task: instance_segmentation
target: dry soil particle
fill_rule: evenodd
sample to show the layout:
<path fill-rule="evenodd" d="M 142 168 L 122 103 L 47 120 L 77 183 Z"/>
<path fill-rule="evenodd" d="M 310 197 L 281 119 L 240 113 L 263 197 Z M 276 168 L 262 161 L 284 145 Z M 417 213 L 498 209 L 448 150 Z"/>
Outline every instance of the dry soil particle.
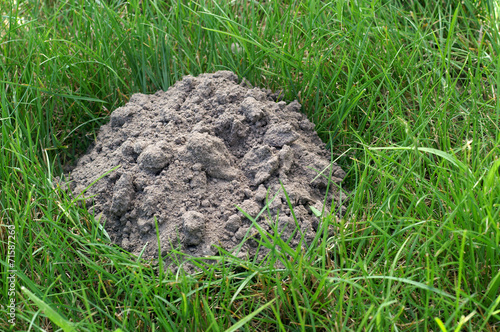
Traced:
<path fill-rule="evenodd" d="M 158 223 L 163 256 L 174 248 L 195 256 L 213 255 L 215 244 L 231 251 L 246 237 L 255 233 L 252 224 L 236 206 L 255 218 L 267 204 L 267 208 L 257 221 L 263 229 L 271 232 L 270 223 L 275 223 L 285 239 L 292 236 L 291 245 L 297 246 L 302 232 L 308 244 L 314 237 L 318 222 L 310 207 L 321 210 L 326 197 L 327 205 L 341 200 L 334 184 L 326 195 L 329 174 L 334 183 L 340 183 L 345 174 L 340 167 L 330 162 L 330 155 L 314 131 L 314 125 L 300 112 L 300 104 L 295 101 L 287 105 L 268 90 L 247 87 L 245 83 L 238 84 L 238 77 L 228 70 L 210 74 L 203 74 L 197 77 L 187 76 L 165 92 L 160 91 L 152 95 L 134 94 L 126 105 L 115 110 L 108 124 L 102 126 L 95 143 L 79 161 L 71 175 L 73 193 L 78 193 L 115 166 L 121 167 L 98 180 L 86 193 L 88 207 L 101 218 L 111 239 L 124 248 L 137 254 L 145 247 L 144 257 L 157 257 L 158 253 L 155 219 Z M 281 188 L 280 179 L 289 195 L 301 232 L 293 232 L 296 224 Z M 247 241 L 242 248 L 242 254 L 255 255 L 256 241 Z"/>

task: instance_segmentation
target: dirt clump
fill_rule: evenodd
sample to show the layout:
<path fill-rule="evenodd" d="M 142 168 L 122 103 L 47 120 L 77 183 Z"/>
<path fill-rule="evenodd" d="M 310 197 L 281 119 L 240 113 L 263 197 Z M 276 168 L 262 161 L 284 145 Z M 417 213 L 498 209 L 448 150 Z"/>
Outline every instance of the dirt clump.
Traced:
<path fill-rule="evenodd" d="M 203 74 L 197 77 L 187 76 L 165 91 L 160 91 L 152 95 L 134 94 L 126 105 L 115 110 L 111 115 L 110 122 L 102 126 L 95 142 L 70 174 L 72 192 L 77 195 L 94 182 L 83 194 L 88 208 L 99 217 L 111 239 L 125 249 L 137 254 L 145 247 L 143 257 L 150 258 L 159 257 L 155 221 L 159 229 L 162 256 L 174 249 L 196 256 L 216 255 L 215 245 L 230 251 L 246 238 L 253 236 L 256 230 L 237 206 L 254 218 L 265 208 L 257 220 L 262 229 L 272 233 L 271 225 L 276 223 L 283 239 L 291 238 L 290 245 L 297 246 L 302 235 L 305 239 L 304 244 L 310 243 L 315 236 L 319 221 L 312 211 L 311 206 L 321 212 L 324 202 L 329 212 L 331 204 L 336 205 L 340 214 L 345 209 L 338 204 L 346 197 L 338 191 L 335 185 L 340 183 L 345 174 L 341 168 L 330 161 L 330 155 L 314 130 L 314 125 L 299 111 L 301 106 L 297 101 L 287 104 L 270 91 L 257 88 L 250 88 L 245 80 L 238 84 L 238 77 L 230 71 Z M 258 241 L 248 240 L 242 247 L 239 255 L 254 255 Z M 292 203 L 295 220 L 281 187 L 280 179 Z M 105 173 L 116 166 L 120 167 L 103 177 Z M 301 232 L 294 232 L 298 223 Z M 329 176 L 332 182 L 328 187 Z"/>

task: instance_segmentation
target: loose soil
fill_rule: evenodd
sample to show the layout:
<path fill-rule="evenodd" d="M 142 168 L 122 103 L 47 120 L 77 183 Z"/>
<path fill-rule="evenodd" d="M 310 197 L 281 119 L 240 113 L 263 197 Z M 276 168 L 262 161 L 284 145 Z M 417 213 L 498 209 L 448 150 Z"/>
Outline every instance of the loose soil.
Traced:
<path fill-rule="evenodd" d="M 256 222 L 264 231 L 273 232 L 271 225 L 276 225 L 283 239 L 290 239 L 290 245 L 296 248 L 302 235 L 304 246 L 311 243 L 316 233 L 319 220 L 312 211 L 330 211 L 334 205 L 341 215 L 345 209 L 339 204 L 347 199 L 336 188 L 345 175 L 342 169 L 331 161 L 330 155 L 314 130 L 314 126 L 300 111 L 301 106 L 296 100 L 288 104 L 270 91 L 251 87 L 245 79 L 238 85 L 238 77 L 228 70 L 209 74 L 203 74 L 197 77 L 187 76 L 165 91 L 160 91 L 152 95 L 134 94 L 126 105 L 115 110 L 111 115 L 110 122 L 102 126 L 95 142 L 86 154 L 80 158 L 70 175 L 72 192 L 76 195 L 83 194 L 86 199 L 86 207 L 100 219 L 111 240 L 132 253 L 138 254 L 144 249 L 143 258 L 156 258 L 159 254 L 155 220 L 158 226 L 162 257 L 174 249 L 195 256 L 215 255 L 217 251 L 214 245 L 231 251 L 246 240 L 236 254 L 240 256 L 255 255 L 259 237 L 251 222 L 240 209 L 253 218 L 258 217 Z M 282 184 L 289 198 L 289 203 L 282 189 Z"/>

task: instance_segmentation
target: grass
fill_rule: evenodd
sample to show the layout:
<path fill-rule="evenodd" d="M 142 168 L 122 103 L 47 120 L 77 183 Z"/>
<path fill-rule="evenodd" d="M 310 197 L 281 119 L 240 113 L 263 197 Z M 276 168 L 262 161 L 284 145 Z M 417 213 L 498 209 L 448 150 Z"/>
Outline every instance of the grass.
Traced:
<path fill-rule="evenodd" d="M 364 331 L 500 331 L 500 111 L 500 49 L 498 8 L 490 1 L 387 1 L 207 1 L 34 1 L 0 1 L 0 144 L 0 224 L 15 225 L 15 257 L 9 261 L 8 227 L 0 227 L 1 314 L 0 331 L 58 331 L 148 330 L 169 331 Z M 219 70 L 228 68 L 255 85 L 283 91 L 286 100 L 298 99 L 337 161 L 348 173 L 343 185 L 349 196 L 347 213 L 342 220 L 327 212 L 315 245 L 305 252 L 284 246 L 283 252 L 272 250 L 267 262 L 258 263 L 223 253 L 210 265 L 191 259 L 203 272 L 193 275 L 163 271 L 162 265 L 144 261 L 109 243 L 97 220 L 54 184 L 54 179 L 83 152 L 112 111 L 126 102 L 132 93 L 163 91 L 184 75 Z M 9 299 L 16 300 L 15 327 L 9 321 Z M 283 240 L 262 232 L 263 247 Z M 15 293 L 10 292 L 8 276 L 15 269 Z M 275 261 L 282 261 L 284 269 L 273 269 Z M 332 237 L 328 236 L 328 227 L 335 229 Z"/>

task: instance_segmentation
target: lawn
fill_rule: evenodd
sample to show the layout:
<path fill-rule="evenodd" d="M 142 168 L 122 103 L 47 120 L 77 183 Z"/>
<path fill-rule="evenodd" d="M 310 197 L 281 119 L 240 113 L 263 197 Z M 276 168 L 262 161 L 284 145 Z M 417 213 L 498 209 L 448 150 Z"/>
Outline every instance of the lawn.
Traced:
<path fill-rule="evenodd" d="M 74 1 L 0 0 L 0 272 L 1 284 L 0 331 L 344 331 L 500 331 L 500 157 L 500 14 L 496 0 L 422 0 L 254 1 L 82 0 Z M 229 69 L 259 87 L 281 90 L 287 102 L 297 99 L 339 165 L 348 173 L 341 187 L 349 197 L 347 213 L 338 219 L 333 211 L 324 216 L 316 244 L 307 250 L 275 249 L 264 263 L 241 259 L 226 253 L 213 257 L 213 265 L 191 258 L 201 271 L 193 275 L 165 270 L 161 263 L 143 260 L 108 242 L 101 224 L 77 200 L 58 186 L 56 180 L 85 151 L 113 110 L 125 104 L 133 93 L 163 91 L 184 76 Z M 274 268 L 278 260 L 284 268 Z"/>

